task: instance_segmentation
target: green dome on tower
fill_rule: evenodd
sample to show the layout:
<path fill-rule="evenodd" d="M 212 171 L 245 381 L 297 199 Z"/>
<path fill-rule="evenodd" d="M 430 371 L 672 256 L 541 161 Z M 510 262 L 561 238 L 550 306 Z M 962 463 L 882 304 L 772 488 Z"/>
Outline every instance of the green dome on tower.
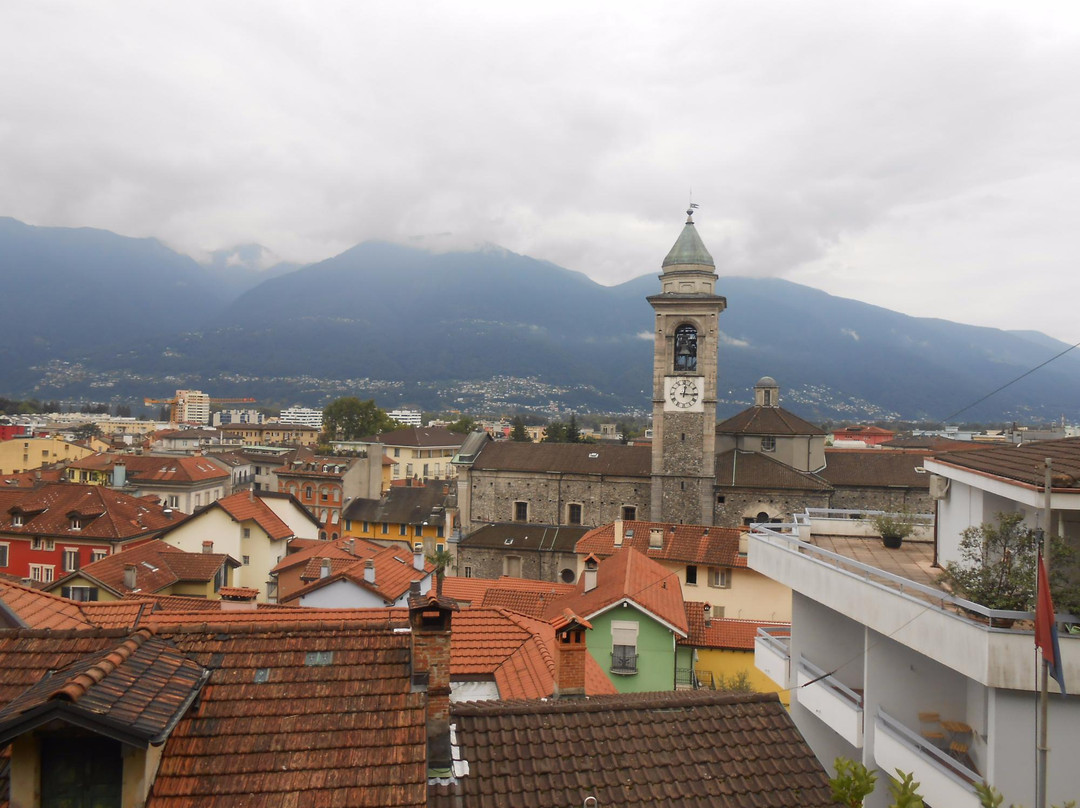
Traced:
<path fill-rule="evenodd" d="M 676 242 L 667 255 L 662 264 L 663 268 L 680 265 L 701 265 L 715 268 L 714 261 L 697 232 L 692 218 L 693 208 L 687 210 L 688 217 L 684 228 Z"/>

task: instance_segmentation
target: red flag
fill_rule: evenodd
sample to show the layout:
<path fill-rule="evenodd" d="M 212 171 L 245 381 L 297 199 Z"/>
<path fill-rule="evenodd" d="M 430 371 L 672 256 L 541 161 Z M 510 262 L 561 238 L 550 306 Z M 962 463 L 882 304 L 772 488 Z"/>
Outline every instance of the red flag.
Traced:
<path fill-rule="evenodd" d="M 1035 645 L 1041 649 L 1042 656 L 1049 668 L 1049 675 L 1058 682 L 1062 695 L 1066 691 L 1054 611 L 1047 572 L 1044 561 L 1040 554 L 1038 565 L 1037 597 L 1035 627 Z"/>

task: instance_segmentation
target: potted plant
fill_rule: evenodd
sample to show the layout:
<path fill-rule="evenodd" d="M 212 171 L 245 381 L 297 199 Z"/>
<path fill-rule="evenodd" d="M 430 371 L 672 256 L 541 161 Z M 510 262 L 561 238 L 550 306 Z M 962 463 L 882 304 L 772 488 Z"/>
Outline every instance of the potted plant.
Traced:
<path fill-rule="evenodd" d="M 872 524 L 881 537 L 885 548 L 896 549 L 902 546 L 902 541 L 914 531 L 914 524 L 909 514 L 903 513 L 880 513 L 872 518 Z"/>
<path fill-rule="evenodd" d="M 969 527 L 962 532 L 959 547 L 961 561 L 947 561 L 939 578 L 955 595 L 991 609 L 1019 611 L 1028 611 L 1034 608 L 1038 553 L 1041 533 L 1023 523 L 1023 513 L 1003 513 L 998 515 L 998 522 Z M 1052 543 L 1051 593 L 1058 611 L 1074 611 L 1077 605 L 1076 587 L 1070 587 L 1068 581 L 1074 553 L 1065 542 L 1054 536 Z"/>

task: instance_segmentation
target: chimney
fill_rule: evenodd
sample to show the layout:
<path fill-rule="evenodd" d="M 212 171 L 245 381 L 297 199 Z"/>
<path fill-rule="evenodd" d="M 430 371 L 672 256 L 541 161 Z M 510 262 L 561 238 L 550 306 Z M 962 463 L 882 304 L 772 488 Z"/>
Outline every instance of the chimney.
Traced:
<path fill-rule="evenodd" d="M 591 628 L 590 624 L 567 610 L 564 614 L 569 624 L 556 630 L 555 665 L 556 669 L 553 695 L 554 699 L 585 698 L 585 657 L 587 652 L 585 636 L 586 629 Z"/>
<path fill-rule="evenodd" d="M 738 553 L 740 557 L 748 557 L 748 535 L 746 531 L 742 531 L 739 536 L 738 545 Z"/>
<path fill-rule="evenodd" d="M 364 581 L 369 584 L 375 585 L 375 568 L 373 559 L 368 558 L 366 561 L 364 567 Z"/>
<path fill-rule="evenodd" d="M 331 565 L 330 559 L 326 558 L 322 560 L 320 571 L 320 578 L 324 578 L 329 577 L 330 573 Z"/>
<path fill-rule="evenodd" d="M 121 462 L 117 462 L 113 464 L 112 475 L 112 487 L 117 488 L 123 487 L 126 483 L 126 463 Z"/>
<path fill-rule="evenodd" d="M 253 502 L 254 500 L 254 488 L 253 486 L 249 488 L 249 501 Z"/>
<path fill-rule="evenodd" d="M 207 540 L 202 542 L 202 554 L 209 554 L 213 553 L 213 541 Z"/>
<path fill-rule="evenodd" d="M 136 577 L 137 569 L 135 564 L 125 564 L 124 569 L 124 586 L 129 589 L 134 590 L 136 586 Z"/>
<path fill-rule="evenodd" d="M 422 549 L 422 545 L 418 545 L 420 546 L 414 549 L 413 558 L 413 566 L 415 570 L 423 571 L 425 566 L 425 557 Z"/>
<path fill-rule="evenodd" d="M 355 539 L 351 537 L 346 541 L 345 550 L 349 555 L 355 555 Z"/>
<path fill-rule="evenodd" d="M 704 614 L 704 624 L 707 629 L 711 626 L 711 606 L 709 603 L 705 603 L 703 608 Z"/>
<path fill-rule="evenodd" d="M 649 549 L 662 549 L 664 532 L 663 528 L 657 528 L 650 528 L 649 543 Z"/>
<path fill-rule="evenodd" d="M 420 593 L 420 582 L 410 584 L 409 613 L 412 647 L 413 690 L 426 690 L 426 727 L 428 747 L 428 770 L 449 769 L 452 764 L 450 744 L 450 691 L 451 627 L 452 611 L 458 608 L 453 603 Z"/>
<path fill-rule="evenodd" d="M 585 561 L 585 567 L 583 575 L 584 587 L 584 592 L 589 592 L 596 588 L 597 584 L 598 566 L 597 558 L 591 555 Z"/>
<path fill-rule="evenodd" d="M 619 519 L 614 522 L 614 548 L 621 548 L 623 544 L 624 531 L 623 526 L 623 520 Z"/>

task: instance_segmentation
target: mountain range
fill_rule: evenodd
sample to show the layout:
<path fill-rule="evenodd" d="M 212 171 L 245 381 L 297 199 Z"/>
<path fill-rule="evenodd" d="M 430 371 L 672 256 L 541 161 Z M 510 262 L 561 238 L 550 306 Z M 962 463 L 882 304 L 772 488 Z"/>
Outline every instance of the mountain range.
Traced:
<path fill-rule="evenodd" d="M 579 273 L 492 246 L 478 251 L 438 254 L 382 242 L 366 242 L 327 260 L 303 267 L 281 264 L 259 271 L 267 253 L 255 244 L 216 253 L 203 265 L 152 239 L 131 239 L 101 230 L 35 227 L 0 217 L 0 273 L 9 292 L 0 297 L 0 396 L 135 403 L 144 396 L 165 397 L 179 387 L 196 387 L 216 396 L 254 395 L 261 403 L 321 405 L 339 395 L 373 396 L 386 408 L 408 403 L 430 409 L 467 408 L 471 391 L 505 388 L 506 407 L 563 407 L 606 412 L 645 412 L 651 408 L 652 312 L 645 297 L 659 292 L 658 272 L 607 288 Z M 721 324 L 719 415 L 731 414 L 749 404 L 753 382 L 767 374 L 779 381 L 783 405 L 811 420 L 946 420 L 997 421 L 1080 420 L 1080 356 L 1068 353 L 980 403 L 976 401 L 1069 347 L 1036 331 L 1013 332 L 909 316 L 774 278 L 724 277 L 722 268 L 716 291 L 728 298 Z"/>

